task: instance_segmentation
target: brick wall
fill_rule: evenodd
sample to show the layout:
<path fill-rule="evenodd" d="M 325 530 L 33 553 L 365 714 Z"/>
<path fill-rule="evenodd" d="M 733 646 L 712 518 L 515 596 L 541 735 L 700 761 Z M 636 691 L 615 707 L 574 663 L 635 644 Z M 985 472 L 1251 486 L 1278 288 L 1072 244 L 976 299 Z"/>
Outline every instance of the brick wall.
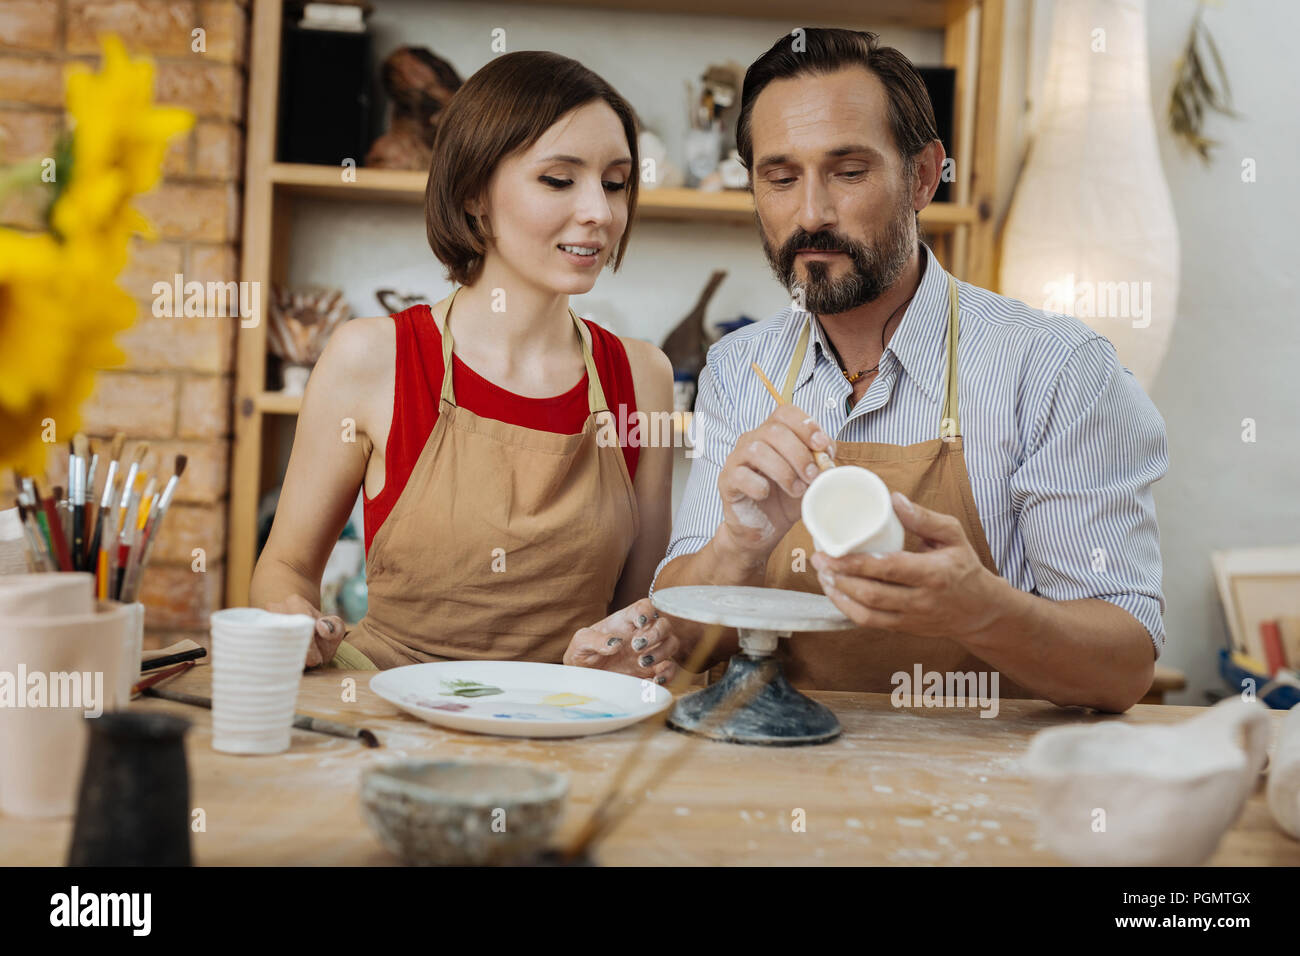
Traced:
<path fill-rule="evenodd" d="M 139 205 L 158 229 L 158 242 L 135 241 L 132 260 L 120 281 L 140 304 L 136 325 L 119 339 L 128 356 L 125 366 L 100 373 L 96 391 L 83 408 L 83 430 L 104 449 L 116 431 L 127 433 L 127 454 L 142 439 L 157 453 L 156 472 L 165 479 L 178 452 L 188 455 L 188 465 L 142 586 L 149 647 L 187 636 L 206 641 L 206 615 L 220 606 L 223 592 L 234 348 L 238 318 L 154 318 L 151 286 L 182 272 L 186 281 L 238 281 L 238 265 L 248 17 L 247 0 L 3 0 L 0 4 L 0 158 L 46 157 L 63 126 L 63 69 L 71 61 L 97 64 L 100 32 L 118 33 L 132 54 L 148 54 L 156 63 L 156 99 L 193 110 L 198 119 L 192 131 L 176 142 L 166 158 L 164 182 Z M 38 221 L 31 197 L 16 196 L 0 207 L 0 222 L 30 228 Z M 66 455 L 57 449 L 51 454 L 46 485 L 66 484 Z M 205 549 L 206 573 L 191 571 L 192 549 Z M 203 28 L 205 51 L 194 53 L 192 30 Z"/>

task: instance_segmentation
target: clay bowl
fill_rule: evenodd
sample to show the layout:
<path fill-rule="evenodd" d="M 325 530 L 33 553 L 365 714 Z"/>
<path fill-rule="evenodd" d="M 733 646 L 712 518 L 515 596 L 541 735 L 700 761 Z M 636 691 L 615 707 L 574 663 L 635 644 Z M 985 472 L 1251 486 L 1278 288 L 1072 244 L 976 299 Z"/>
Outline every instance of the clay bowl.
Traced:
<path fill-rule="evenodd" d="M 1234 823 L 1257 780 L 1267 756 L 1268 722 L 1266 707 L 1234 697 L 1209 709 L 1202 715 L 1175 725 L 1133 725 L 1116 721 L 1050 729 L 1035 735 L 1023 763 L 1038 802 L 1040 838 L 1060 857 L 1080 865 L 1197 865 L 1213 854 L 1224 832 Z"/>
<path fill-rule="evenodd" d="M 386 848 L 409 864 L 481 866 L 532 862 L 542 855 L 560 819 L 568 784 L 566 776 L 522 765 L 494 764 L 465 761 L 411 761 L 370 768 L 362 776 L 361 794 L 364 817 Z"/>

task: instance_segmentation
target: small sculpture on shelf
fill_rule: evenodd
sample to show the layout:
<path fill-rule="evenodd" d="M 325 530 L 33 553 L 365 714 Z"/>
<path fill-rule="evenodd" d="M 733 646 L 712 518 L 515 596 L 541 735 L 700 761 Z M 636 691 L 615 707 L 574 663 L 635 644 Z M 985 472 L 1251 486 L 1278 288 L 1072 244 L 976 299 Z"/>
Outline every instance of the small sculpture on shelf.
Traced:
<path fill-rule="evenodd" d="M 389 129 L 373 143 L 365 159 L 366 167 L 414 170 L 427 170 L 431 164 L 433 143 L 441 112 L 463 82 L 452 65 L 423 47 L 401 46 L 388 56 L 382 65 L 382 81 L 392 107 Z"/>
<path fill-rule="evenodd" d="M 726 188 L 744 188 L 727 185 L 735 180 L 734 169 L 728 168 L 725 177 L 718 167 L 723 161 L 723 143 L 734 141 L 739 99 L 744 73 L 740 65 L 730 62 L 708 66 L 701 78 L 701 88 L 697 97 L 691 84 L 687 84 L 691 97 L 690 124 L 685 141 L 686 160 L 690 185 L 705 191 L 717 191 Z"/>
<path fill-rule="evenodd" d="M 284 394 L 299 395 L 303 393 L 312 366 L 319 358 L 330 335 L 338 325 L 352 317 L 352 313 L 340 290 L 325 288 L 291 290 L 273 285 L 269 313 L 268 341 L 271 351 L 283 361 L 282 390 Z"/>

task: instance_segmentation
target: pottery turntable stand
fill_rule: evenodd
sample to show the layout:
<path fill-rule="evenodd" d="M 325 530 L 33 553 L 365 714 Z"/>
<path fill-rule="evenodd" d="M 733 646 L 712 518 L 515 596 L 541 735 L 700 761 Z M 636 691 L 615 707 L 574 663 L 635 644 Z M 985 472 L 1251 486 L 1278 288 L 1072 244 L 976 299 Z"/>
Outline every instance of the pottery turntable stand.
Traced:
<path fill-rule="evenodd" d="M 789 638 L 794 632 L 846 630 L 856 626 L 823 595 L 771 588 L 742 586 L 680 586 L 655 591 L 651 600 L 657 609 L 669 615 L 696 622 L 737 628 L 741 650 L 731 658 L 723 679 L 677 701 L 667 723 L 674 729 L 732 743 L 783 746 L 825 743 L 837 737 L 842 730 L 836 717 L 827 707 L 803 695 L 789 683 L 775 654 L 779 638 Z M 719 721 L 709 716 L 733 695 L 753 693 L 754 682 L 762 682 L 762 689 Z"/>

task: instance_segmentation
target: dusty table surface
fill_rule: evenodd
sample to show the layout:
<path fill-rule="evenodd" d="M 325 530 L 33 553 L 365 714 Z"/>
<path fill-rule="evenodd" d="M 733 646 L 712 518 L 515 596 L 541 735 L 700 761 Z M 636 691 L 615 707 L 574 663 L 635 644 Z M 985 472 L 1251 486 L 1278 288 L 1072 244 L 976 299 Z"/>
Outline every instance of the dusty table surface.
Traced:
<path fill-rule="evenodd" d="M 1038 701 L 1001 701 L 997 718 L 980 718 L 978 708 L 893 708 L 887 694 L 812 693 L 838 715 L 845 732 L 831 744 L 793 748 L 750 747 L 697 739 L 656 728 L 633 780 L 639 781 L 665 757 L 691 741 L 690 756 L 666 781 L 645 781 L 646 799 L 599 848 L 596 860 L 605 865 L 945 865 L 1051 865 L 1061 863 L 1039 840 L 1031 788 L 1017 764 L 1035 732 L 1066 723 L 1117 719 L 1137 723 L 1174 723 L 1204 711 L 1196 707 L 1139 705 L 1117 718 Z M 490 737 L 440 729 L 403 713 L 368 690 L 369 673 L 332 670 L 304 674 L 297 711 L 366 727 L 378 734 L 382 748 L 294 729 L 289 751 L 272 756 L 235 756 L 212 751 L 210 711 L 149 697 L 133 702 L 132 709 L 175 713 L 193 722 L 187 740 L 192 806 L 204 810 L 206 830 L 192 834 L 195 862 L 201 865 L 382 865 L 396 863 L 363 821 L 359 801 L 359 777 L 364 768 L 402 759 L 467 758 L 531 763 L 570 775 L 570 799 L 558 839 L 574 835 L 620 762 L 640 741 L 646 729 L 640 725 L 596 737 L 547 740 Z M 1265 802 L 1261 783 L 1209 862 L 1214 865 L 1300 865 L 1300 845 L 1275 828 Z M 72 820 L 35 821 L 0 816 L 0 864 L 61 866 L 66 856 Z M 202 666 L 167 682 L 168 688 L 209 695 L 211 667 Z M 343 702 L 348 682 L 355 685 L 355 702 Z M 793 829 L 801 810 L 806 830 Z M 1275 713 L 1274 737 L 1284 714 Z"/>

